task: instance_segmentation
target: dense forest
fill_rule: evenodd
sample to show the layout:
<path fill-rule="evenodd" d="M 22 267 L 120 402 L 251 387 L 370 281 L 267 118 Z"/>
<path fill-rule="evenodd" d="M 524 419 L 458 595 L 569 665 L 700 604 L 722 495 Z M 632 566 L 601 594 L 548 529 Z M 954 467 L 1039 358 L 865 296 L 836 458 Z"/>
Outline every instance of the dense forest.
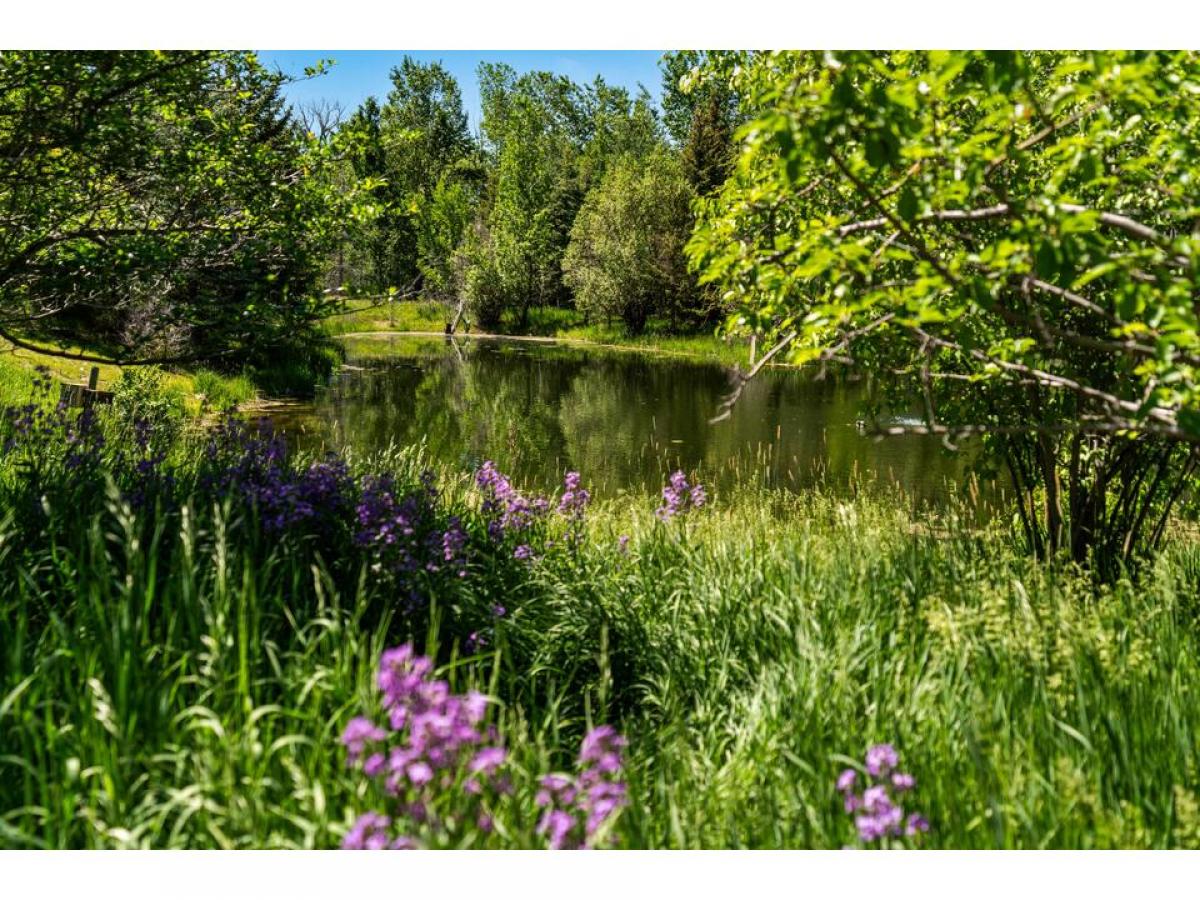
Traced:
<path fill-rule="evenodd" d="M 390 291 L 436 298 L 455 308 L 465 301 L 466 313 L 484 327 L 525 327 L 531 306 L 573 307 L 585 316 L 622 322 L 632 334 L 641 331 L 650 317 L 663 317 L 676 329 L 715 324 L 722 308 L 712 292 L 699 287 L 682 251 L 693 227 L 692 200 L 719 188 L 731 166 L 738 106 L 732 90 L 712 84 L 695 91 L 685 90 L 686 80 L 703 56 L 691 51 L 664 55 L 661 111 L 644 87 L 636 94 L 598 78 L 585 85 L 547 71 L 519 73 L 507 65 L 483 63 L 477 71 L 483 112 L 480 133 L 470 133 L 459 86 L 442 65 L 406 59 L 391 71 L 392 89 L 382 103 L 371 97 L 342 121 L 337 110 L 324 103 L 298 111 L 309 132 L 328 140 L 345 139 L 338 179 L 364 182 L 379 215 L 346 233 L 327 285 L 350 294 L 385 295 Z"/>

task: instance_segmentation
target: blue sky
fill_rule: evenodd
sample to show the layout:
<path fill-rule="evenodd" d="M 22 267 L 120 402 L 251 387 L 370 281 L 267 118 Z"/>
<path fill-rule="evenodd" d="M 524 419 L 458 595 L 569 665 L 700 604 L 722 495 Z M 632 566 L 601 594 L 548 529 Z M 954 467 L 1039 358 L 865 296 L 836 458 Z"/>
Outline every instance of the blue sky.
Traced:
<path fill-rule="evenodd" d="M 578 82 L 588 82 L 600 74 L 607 82 L 634 90 L 643 83 L 657 101 L 661 93 L 661 75 L 657 62 L 661 54 L 654 51 L 327 51 L 258 51 L 265 64 L 278 67 L 288 74 L 302 75 L 304 67 L 322 59 L 334 59 L 337 63 L 323 76 L 294 84 L 288 90 L 289 99 L 296 104 L 321 98 L 340 102 L 348 115 L 366 97 L 374 95 L 382 102 L 390 87 L 388 73 L 406 54 L 424 62 L 440 60 L 458 81 L 472 129 L 479 124 L 480 104 L 475 72 L 480 61 L 505 62 L 518 71 L 547 70 L 565 75 Z"/>

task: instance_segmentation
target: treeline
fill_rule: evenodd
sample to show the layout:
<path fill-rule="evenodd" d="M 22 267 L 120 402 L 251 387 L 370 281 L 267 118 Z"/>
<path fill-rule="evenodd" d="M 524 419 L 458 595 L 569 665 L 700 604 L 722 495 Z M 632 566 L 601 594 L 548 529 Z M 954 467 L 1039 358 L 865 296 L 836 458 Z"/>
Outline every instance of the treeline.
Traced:
<path fill-rule="evenodd" d="M 470 132 L 459 86 L 443 66 L 406 59 L 392 73 L 392 89 L 382 103 L 371 99 L 343 120 L 332 107 L 293 109 L 285 102 L 289 77 L 265 67 L 253 52 L 0 51 L 0 341 L 63 355 L 123 363 L 205 363 L 241 369 L 297 365 L 299 382 L 327 362 L 319 324 L 348 294 L 416 293 L 446 302 L 449 319 L 465 305 L 479 324 L 524 326 L 534 305 L 572 306 L 591 319 L 621 320 L 634 332 L 657 316 L 680 328 L 715 319 L 719 304 L 689 273 L 681 248 L 692 232 L 693 199 L 715 190 L 729 171 L 738 105 L 726 78 L 686 91 L 681 83 L 705 61 L 702 52 L 672 53 L 663 59 L 664 96 L 659 110 L 645 89 L 635 94 L 599 79 L 584 86 L 545 71 L 519 74 L 508 66 L 484 64 L 478 72 L 483 114 L 479 134 Z"/>
<path fill-rule="evenodd" d="M 731 166 L 738 109 L 735 94 L 718 79 L 692 88 L 686 78 L 703 59 L 702 52 L 683 51 L 663 57 L 663 98 L 660 110 L 644 87 L 636 94 L 598 79 L 582 85 L 550 72 L 519 73 L 505 64 L 483 63 L 478 71 L 482 118 L 479 134 L 471 134 L 457 81 L 439 62 L 422 63 L 408 57 L 391 72 L 392 89 L 382 103 L 371 97 L 335 128 L 327 129 L 327 118 L 309 111 L 310 128 L 346 142 L 341 179 L 365 182 L 378 214 L 367 223 L 346 228 L 329 276 L 329 285 L 356 294 L 414 293 L 446 302 L 449 320 L 463 310 L 483 327 L 526 327 L 531 307 L 573 307 L 589 320 L 619 321 L 636 334 L 655 316 L 680 329 L 714 322 L 721 314 L 719 299 L 689 272 L 683 249 L 693 227 L 692 200 L 719 188 Z"/>

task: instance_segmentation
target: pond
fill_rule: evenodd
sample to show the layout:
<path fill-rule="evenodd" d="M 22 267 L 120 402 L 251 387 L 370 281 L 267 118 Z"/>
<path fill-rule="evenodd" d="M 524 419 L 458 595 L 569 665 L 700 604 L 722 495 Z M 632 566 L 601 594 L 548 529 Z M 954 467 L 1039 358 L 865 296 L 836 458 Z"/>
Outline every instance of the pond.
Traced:
<path fill-rule="evenodd" d="M 709 424 L 733 386 L 730 369 L 694 358 L 600 349 L 545 341 L 381 335 L 347 340 L 347 365 L 312 402 L 274 411 L 271 417 L 295 445 L 310 450 L 346 447 L 365 453 L 395 444 L 423 442 L 433 457 L 469 471 L 489 458 L 524 487 L 548 491 L 560 485 L 564 471 L 576 468 L 599 497 L 625 491 L 659 492 L 666 473 L 679 468 L 695 473 L 715 491 L 740 480 L 792 491 L 819 483 L 840 491 L 874 482 L 896 484 L 916 505 L 939 504 L 967 491 L 965 455 L 946 452 L 938 438 L 913 435 L 877 441 L 856 428 L 862 388 L 782 368 L 765 370 L 747 385 L 728 420 Z"/>

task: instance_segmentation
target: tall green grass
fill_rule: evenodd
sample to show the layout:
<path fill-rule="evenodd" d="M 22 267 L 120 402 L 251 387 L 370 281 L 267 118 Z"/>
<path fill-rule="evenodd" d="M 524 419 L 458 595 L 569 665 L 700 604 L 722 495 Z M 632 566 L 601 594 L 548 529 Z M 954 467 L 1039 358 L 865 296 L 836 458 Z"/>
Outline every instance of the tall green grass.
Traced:
<path fill-rule="evenodd" d="M 336 737 L 350 717 L 372 708 L 374 666 L 382 648 L 411 638 L 435 656 L 458 690 L 474 684 L 497 698 L 497 723 L 524 778 L 491 835 L 475 834 L 469 846 L 539 846 L 529 784 L 536 773 L 568 766 L 586 725 L 607 720 L 627 735 L 630 803 L 615 826 L 622 847 L 839 847 L 853 843 L 853 827 L 833 786 L 837 772 L 873 742 L 891 741 L 919 782 L 910 803 L 932 822 L 924 847 L 1164 847 L 1200 845 L 1197 744 L 1200 733 L 1200 548 L 1179 537 L 1136 579 L 1101 588 L 1082 572 L 1033 564 L 998 524 L 979 530 L 950 513 L 914 523 L 900 498 L 866 491 L 851 503 L 820 491 L 790 497 L 747 488 L 716 497 L 708 508 L 665 524 L 653 518 L 653 498 L 626 497 L 593 506 L 579 543 L 563 545 L 528 566 L 476 558 L 462 587 L 411 618 L 365 566 L 327 558 L 300 542 L 267 539 L 243 509 L 193 504 L 170 513 L 135 512 L 111 489 L 89 507 L 49 512 L 58 526 L 35 538 L 9 509 L 0 525 L 0 840 L 8 847 L 335 847 L 356 814 L 380 801 L 347 767 Z M 508 609 L 484 651 L 468 656 L 453 625 L 498 602 Z M 465 474 L 442 471 L 443 503 L 469 517 L 477 500 Z M 413 450 L 356 465 L 411 477 L 426 464 Z"/>

